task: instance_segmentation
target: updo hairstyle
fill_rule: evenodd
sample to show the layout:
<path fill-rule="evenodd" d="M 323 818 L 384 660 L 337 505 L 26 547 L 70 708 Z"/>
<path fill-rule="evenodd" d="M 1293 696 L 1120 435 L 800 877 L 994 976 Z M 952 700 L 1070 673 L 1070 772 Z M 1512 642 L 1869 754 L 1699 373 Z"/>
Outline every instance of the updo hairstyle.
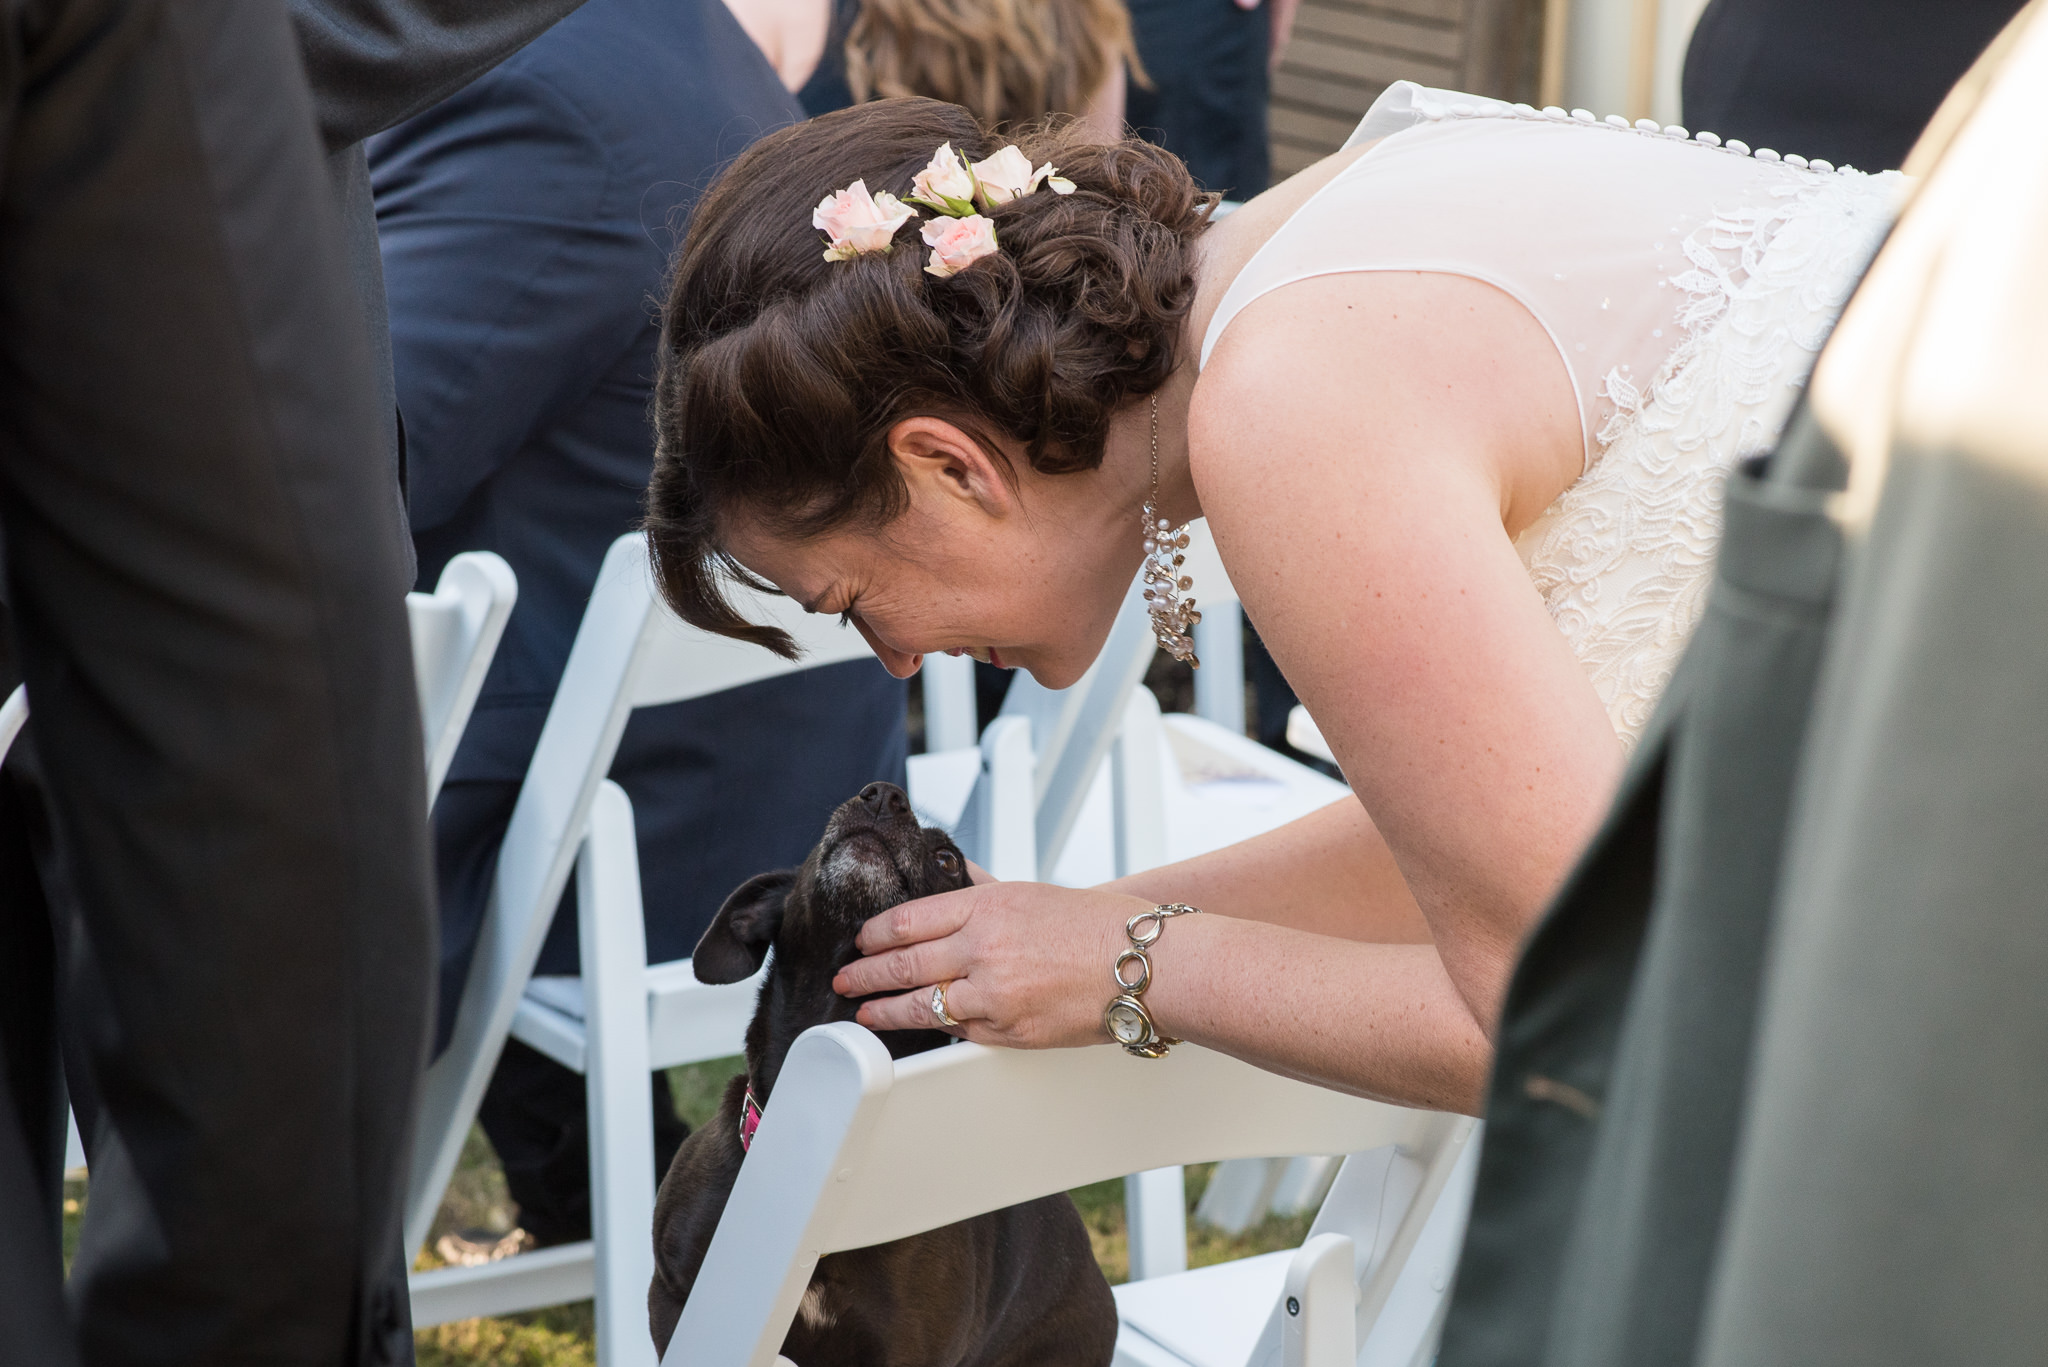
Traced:
<path fill-rule="evenodd" d="M 798 539 L 857 522 L 881 526 L 905 509 L 908 494 L 886 441 L 897 422 L 924 414 L 959 424 L 1000 462 L 996 435 L 1022 445 L 1034 470 L 1061 474 L 1099 467 L 1111 418 L 1120 405 L 1158 389 L 1175 368 L 1194 289 L 1194 247 L 1214 204 L 1173 155 L 1135 138 L 1100 146 L 1074 141 L 1071 121 L 1041 123 L 1006 137 L 990 137 L 963 108 L 911 97 L 858 105 L 780 130 L 751 145 L 703 196 L 678 256 L 668 296 L 653 413 L 657 442 L 646 524 L 663 597 L 691 625 L 795 655 L 787 633 L 742 619 L 722 592 L 725 577 L 763 587 L 720 548 L 722 523 L 738 512 Z M 1000 249 L 946 279 L 928 275 L 918 219 L 898 231 L 890 250 L 829 262 L 811 214 L 820 200 L 856 180 L 903 197 L 942 142 L 979 161 L 1013 140 L 1035 166 L 1050 162 L 1078 188 L 1063 196 L 1043 188 L 990 210 Z"/>

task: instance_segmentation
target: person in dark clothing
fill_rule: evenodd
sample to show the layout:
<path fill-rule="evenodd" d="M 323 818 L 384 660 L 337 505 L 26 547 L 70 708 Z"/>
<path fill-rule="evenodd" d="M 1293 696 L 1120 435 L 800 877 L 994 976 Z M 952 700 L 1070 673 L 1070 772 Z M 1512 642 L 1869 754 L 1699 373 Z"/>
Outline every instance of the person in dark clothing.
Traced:
<path fill-rule="evenodd" d="M 1681 87 L 1685 123 L 1751 144 L 1873 171 L 1897 168 L 1952 86 L 2022 5 L 2020 0 L 1713 0 L 1701 15 L 1687 50 Z"/>
<path fill-rule="evenodd" d="M 372 352 L 372 374 L 383 419 L 375 446 L 390 469 L 402 528 L 407 478 L 403 421 L 397 410 L 376 226 L 363 143 L 462 88 L 574 10 L 583 0 L 507 0 L 483 6 L 471 0 L 287 0 L 334 191 L 341 203 L 348 265 Z"/>
<path fill-rule="evenodd" d="M 1136 46 L 1150 86 L 1133 79 L 1127 88 L 1125 118 L 1136 134 L 1173 152 L 1187 164 L 1198 185 L 1240 202 L 1267 190 L 1271 176 L 1267 108 L 1274 34 L 1268 6 L 1243 7 L 1234 0 L 1128 0 Z"/>
<path fill-rule="evenodd" d="M 446 1044 L 477 939 L 500 844 L 602 558 L 611 541 L 636 529 L 653 452 L 647 417 L 658 332 L 653 300 L 694 198 L 751 139 L 803 113 L 722 0 L 594 0 L 489 74 L 370 143 L 369 162 L 379 216 L 398 394 L 406 423 L 413 531 L 423 587 L 461 550 L 492 549 L 506 558 L 519 578 L 519 599 L 433 815 L 442 909 L 438 1048 Z M 905 777 L 905 687 L 870 659 L 832 665 L 633 715 L 611 772 L 634 801 L 650 963 L 686 958 L 727 892 L 761 870 L 799 862 L 832 808 L 869 781 Z M 585 1238 L 591 1228 L 583 1079 L 518 1043 L 509 1041 L 479 1115 L 500 1157 L 526 1233 L 541 1245 Z M 542 974 L 578 971 L 573 885 L 537 963 Z M 685 1132 L 656 1073 L 657 1165 L 663 1169 Z"/>
<path fill-rule="evenodd" d="M 9 994 L 6 1085 L 0 1096 L 0 1352 L 9 1362 L 119 1364 L 249 1361 L 321 1365 L 410 1361 L 406 1288 L 395 1256 L 414 1095 L 426 1038 L 431 929 L 421 744 L 402 595 L 407 583 L 387 470 L 372 459 L 382 419 L 309 94 L 284 7 L 211 0 L 8 0 L 0 9 L 0 476 L 9 647 L 35 707 L 1 822 L 9 882 L 0 899 L 0 961 L 62 956 L 62 1002 L 102 1101 L 92 1132 L 92 1198 L 67 1287 L 50 1217 L 64 1121 L 47 1031 L 25 1039 Z"/>

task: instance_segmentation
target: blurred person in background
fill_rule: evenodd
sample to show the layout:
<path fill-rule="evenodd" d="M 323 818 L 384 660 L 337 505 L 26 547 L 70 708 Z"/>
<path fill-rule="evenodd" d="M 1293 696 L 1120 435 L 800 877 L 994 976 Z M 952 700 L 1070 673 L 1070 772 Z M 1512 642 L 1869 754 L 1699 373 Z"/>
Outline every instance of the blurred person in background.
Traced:
<path fill-rule="evenodd" d="M 594 0 L 485 77 L 370 143 L 400 409 L 404 416 L 419 585 L 429 588 L 455 553 L 486 548 L 506 557 L 520 581 L 518 602 L 433 815 L 442 923 L 437 1051 L 445 1047 L 475 947 L 506 827 L 606 548 L 637 527 L 653 449 L 647 418 L 658 326 L 654 305 L 669 252 L 698 192 L 758 134 L 803 117 L 782 78 L 721 0 Z M 729 889 L 761 869 L 799 862 L 835 804 L 874 778 L 904 782 L 906 688 L 872 661 L 848 661 L 633 715 L 611 771 L 634 801 L 650 963 L 685 958 Z M 589 1237 L 588 1141 L 583 1078 L 517 1041 L 508 1041 L 479 1112 L 519 1207 L 519 1230 L 444 1237 L 442 1255 L 463 1262 Z M 537 973 L 578 972 L 573 884 L 544 945 Z M 654 1074 L 657 1174 L 686 1134 L 661 1073 Z"/>
<path fill-rule="evenodd" d="M 1197 184 L 1240 203 L 1262 193 L 1270 184 L 1268 109 L 1271 72 L 1277 67 L 1290 36 L 1300 0 L 1131 0 L 1131 15 L 1137 48 L 1150 83 L 1130 82 L 1126 118 L 1137 134 L 1177 154 L 1187 165 Z"/>
<path fill-rule="evenodd" d="M 1143 80 L 1132 39 L 1131 18 L 1122 0 L 829 0 L 726 0 L 809 116 L 868 100 L 916 93 L 969 107 L 987 124 L 1022 123 L 1049 113 L 1075 114 L 1098 140 L 1114 139 L 1124 126 L 1126 77 Z"/>
<path fill-rule="evenodd" d="M 2021 0 L 1713 0 L 1702 13 L 1688 47 L 1683 74 L 1683 117 L 1688 125 L 1761 147 L 1787 150 L 1869 170 L 1898 168 L 1944 96 L 2022 5 Z"/>

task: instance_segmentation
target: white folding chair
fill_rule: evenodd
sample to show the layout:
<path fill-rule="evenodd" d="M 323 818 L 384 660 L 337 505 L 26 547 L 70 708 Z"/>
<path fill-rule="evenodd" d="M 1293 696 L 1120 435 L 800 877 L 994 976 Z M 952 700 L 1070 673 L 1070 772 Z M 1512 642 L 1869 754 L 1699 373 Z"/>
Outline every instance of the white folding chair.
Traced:
<path fill-rule="evenodd" d="M 1364 1217 L 1319 1229 L 1301 1250 L 1118 1287 L 1121 1367 L 1329 1367 L 1426 1362 L 1444 1300 L 1473 1168 L 1473 1120 L 1399 1108 L 1295 1082 L 1210 1051 L 1184 1045 L 1162 1061 L 1137 1060 L 1112 1047 L 1030 1052 L 957 1045 L 897 1061 L 862 1027 L 845 1022 L 813 1028 L 792 1047 L 664 1360 L 675 1367 L 771 1367 L 820 1256 L 892 1240 L 1128 1171 L 1250 1154 L 1354 1152 L 1338 1185 L 1357 1189 L 1343 1207 Z"/>
<path fill-rule="evenodd" d="M 696 982 L 689 960 L 647 966 L 632 809 L 624 791 L 605 778 L 631 710 L 697 698 L 799 669 L 871 656 L 860 634 L 775 595 L 739 594 L 743 613 L 789 630 L 806 652 L 800 663 L 785 661 L 762 648 L 696 631 L 668 612 L 654 593 L 643 536 L 615 541 L 603 563 L 508 827 L 480 939 L 447 1052 L 429 1070 L 408 1201 L 407 1247 L 423 1243 L 507 1033 L 588 1078 L 593 1239 L 471 1267 L 450 1267 L 413 1275 L 413 1321 L 420 1326 L 595 1296 L 599 1363 L 606 1367 L 653 1362 L 644 1302 L 652 1270 L 649 1230 L 654 1197 L 650 1071 L 737 1053 L 753 1010 L 756 981 L 715 987 Z M 577 875 L 582 977 L 531 978 L 532 968 L 573 865 Z"/>
<path fill-rule="evenodd" d="M 433 594 L 408 593 L 407 605 L 425 748 L 428 804 L 437 796 L 488 672 L 517 596 L 516 579 L 508 564 L 493 552 L 470 551 L 455 555 L 444 568 Z"/>

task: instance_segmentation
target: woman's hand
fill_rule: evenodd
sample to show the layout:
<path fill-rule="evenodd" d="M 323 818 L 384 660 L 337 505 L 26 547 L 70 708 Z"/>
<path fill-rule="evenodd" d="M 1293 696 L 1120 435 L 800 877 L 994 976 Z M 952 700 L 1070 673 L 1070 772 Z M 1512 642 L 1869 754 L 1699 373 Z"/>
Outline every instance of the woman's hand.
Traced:
<path fill-rule="evenodd" d="M 946 1029 L 931 1011 L 931 987 L 944 982 L 947 1013 L 962 1024 L 948 1032 L 978 1043 L 1025 1048 L 1067 1047 L 1105 1042 L 1102 1012 L 1114 994 L 1111 966 L 1126 943 L 1125 922 L 1153 904 L 1124 894 L 1023 882 L 985 882 L 973 887 L 904 903 L 867 921 L 856 942 L 865 956 L 840 970 L 833 989 L 847 998 L 901 992 L 862 1004 L 856 1019 L 870 1029 Z"/>

